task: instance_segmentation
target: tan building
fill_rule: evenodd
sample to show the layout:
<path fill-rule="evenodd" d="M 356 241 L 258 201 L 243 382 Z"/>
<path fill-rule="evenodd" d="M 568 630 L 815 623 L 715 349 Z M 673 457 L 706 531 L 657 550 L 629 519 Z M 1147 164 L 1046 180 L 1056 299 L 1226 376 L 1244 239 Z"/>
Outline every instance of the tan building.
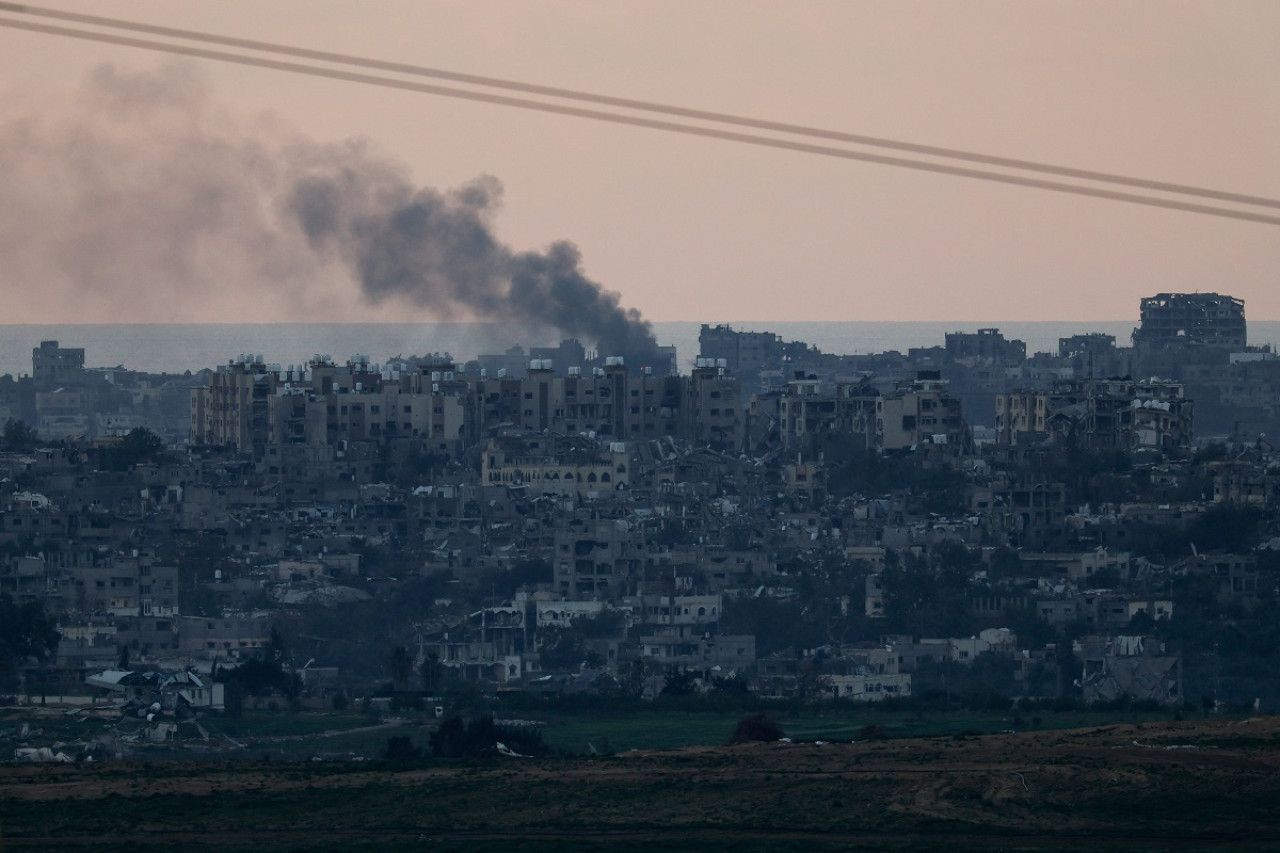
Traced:
<path fill-rule="evenodd" d="M 711 359 L 699 358 L 687 382 L 681 402 L 680 420 L 681 424 L 680 435 L 687 440 L 699 444 L 706 444 L 720 450 L 732 451 L 741 447 L 744 433 L 744 425 L 739 384 L 724 365 Z"/>
<path fill-rule="evenodd" d="M 577 442 L 538 437 L 531 440 L 510 440 L 490 439 L 482 453 L 481 482 L 490 485 L 523 486 L 530 495 L 571 495 L 585 499 L 627 489 L 630 483 L 631 458 L 625 442 L 611 442 L 603 446 L 583 439 Z"/>
<path fill-rule="evenodd" d="M 243 356 L 223 366 L 211 376 L 209 385 L 191 390 L 191 443 L 230 447 L 260 456 L 267 446 L 291 444 L 333 445 L 343 442 L 383 441 L 399 438 L 421 439 L 434 451 L 456 453 L 470 439 L 474 426 L 472 385 L 451 369 L 436 370 L 429 366 L 408 373 L 371 365 L 365 356 L 355 356 L 342 367 L 321 356 L 302 368 L 266 365 L 256 356 Z"/>
<path fill-rule="evenodd" d="M 603 519 L 576 519 L 555 531 L 554 543 L 553 580 L 556 592 L 567 600 L 613 600 L 629 592 L 639 574 L 647 551 L 639 532 L 623 521 Z"/>
<path fill-rule="evenodd" d="M 754 437 L 775 428 L 784 448 L 801 448 L 813 436 L 840 434 L 852 436 L 866 449 L 876 448 L 879 442 L 877 405 L 880 395 L 874 388 L 862 383 L 836 382 L 833 390 L 813 376 L 790 380 L 783 389 L 755 396 L 751 403 L 752 431 Z"/>
<path fill-rule="evenodd" d="M 179 571 L 176 567 L 155 565 L 145 556 L 116 556 L 100 565 L 74 567 L 64 570 L 69 588 L 64 594 L 65 607 L 83 613 L 109 613 L 118 617 L 170 617 L 179 614 Z"/>
<path fill-rule="evenodd" d="M 186 616 L 177 620 L 180 639 L 178 648 L 189 654 L 201 654 L 211 659 L 234 658 L 270 646 L 271 627 L 269 618 L 253 616 L 224 618 L 214 617 Z"/>
<path fill-rule="evenodd" d="M 1009 394 L 1000 394 L 995 397 L 995 416 L 996 442 L 1006 445 L 1015 445 L 1024 440 L 1024 436 L 1044 436 L 1046 432 L 1047 395 L 1038 392 L 1022 391 Z"/>
<path fill-rule="evenodd" d="M 207 386 L 191 390 L 191 442 L 195 445 L 230 447 L 261 457 L 267 447 L 291 444 L 335 445 L 341 442 L 383 442 L 398 439 L 421 440 L 431 451 L 455 454 L 495 428 L 508 427 L 631 441 L 669 436 L 729 451 L 741 446 L 744 421 L 739 383 L 722 365 L 703 359 L 689 377 L 655 375 L 647 370 L 629 373 L 621 358 L 607 358 L 605 365 L 588 371 L 572 367 L 566 376 L 557 376 L 550 359 L 533 359 L 524 378 L 468 376 L 443 363 L 411 370 L 371 365 L 366 357 L 356 356 L 341 366 L 322 356 L 299 368 L 265 364 L 260 357 L 244 355 L 220 367 Z"/>
<path fill-rule="evenodd" d="M 950 446 L 959 454 L 966 444 L 966 432 L 959 399 L 949 393 L 946 383 L 937 371 L 919 371 L 916 380 L 902 387 L 896 394 L 882 398 L 877 403 L 877 418 L 882 450 L 906 450 L 925 444 Z"/>

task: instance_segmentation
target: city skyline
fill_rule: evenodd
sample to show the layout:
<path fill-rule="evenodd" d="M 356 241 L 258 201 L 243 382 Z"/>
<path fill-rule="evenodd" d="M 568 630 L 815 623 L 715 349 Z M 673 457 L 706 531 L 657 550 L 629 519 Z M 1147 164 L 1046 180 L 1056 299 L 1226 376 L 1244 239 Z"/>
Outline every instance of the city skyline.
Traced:
<path fill-rule="evenodd" d="M 1138 298 L 1157 292 L 1217 291 L 1244 298 L 1251 321 L 1280 318 L 1280 300 L 1269 280 L 1280 259 L 1275 227 L 631 128 L 198 60 L 179 61 L 144 51 L 0 28 L 0 168 L 10 201 L 0 218 L 10 322 L 192 322 L 458 319 L 471 308 L 390 300 L 368 306 L 351 270 L 302 240 L 241 214 L 261 207 L 262 198 L 191 196 L 187 173 L 210 165 L 203 192 L 265 185 L 236 183 L 246 153 L 266 159 L 305 149 L 308 158 L 347 157 L 450 199 L 487 188 L 479 217 L 511 253 L 545 253 L 559 240 L 576 245 L 582 273 L 650 320 L 1096 320 L 1132 316 Z M 55 8 L 657 102 L 1273 198 L 1280 195 L 1272 142 L 1280 122 L 1279 62 L 1267 36 L 1280 30 L 1280 10 L 1261 2 L 1214 8 L 1147 3 L 1050 7 L 985 2 L 960 8 L 832 4 L 513 4 L 500 7 L 387 3 L 371 16 L 345 4 L 120 2 L 56 3 Z M 215 208 L 212 221 L 187 216 Z M 219 161 L 229 142 L 240 154 Z"/>

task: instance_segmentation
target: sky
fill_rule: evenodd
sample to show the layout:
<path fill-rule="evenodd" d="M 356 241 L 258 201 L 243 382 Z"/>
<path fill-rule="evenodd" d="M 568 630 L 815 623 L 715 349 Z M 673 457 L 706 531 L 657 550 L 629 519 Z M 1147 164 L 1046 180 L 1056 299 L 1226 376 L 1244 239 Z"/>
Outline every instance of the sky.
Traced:
<path fill-rule="evenodd" d="M 349 321 L 460 319 L 491 312 L 489 282 L 516 262 L 537 270 L 549 293 L 564 290 L 548 266 L 599 286 L 604 304 L 652 321 L 1072 321 L 1137 319 L 1139 299 L 1161 291 L 1214 291 L 1244 298 L 1250 320 L 1280 320 L 1280 227 L 704 138 L 158 53 L 0 27 L 0 286 L 9 323 Z M 1280 199 L 1280 3 L 1260 2 L 756 2 L 752 0 L 659 0 L 496 2 L 261 0 L 51 0 L 46 7 L 845 132 Z M 406 254 L 374 258 L 367 243 L 369 217 L 413 203 L 448 215 L 448 240 L 410 253 L 442 281 L 423 291 L 404 285 Z M 485 244 L 482 262 L 453 257 L 457 245 Z M 35 20 L 0 8 L 0 19 Z M 371 267 L 391 276 L 371 284 Z"/>

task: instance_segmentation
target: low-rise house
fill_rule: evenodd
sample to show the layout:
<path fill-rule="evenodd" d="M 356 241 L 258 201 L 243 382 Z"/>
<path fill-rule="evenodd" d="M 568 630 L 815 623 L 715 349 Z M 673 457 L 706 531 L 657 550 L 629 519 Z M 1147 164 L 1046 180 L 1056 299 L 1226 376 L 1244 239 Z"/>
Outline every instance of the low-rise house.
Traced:
<path fill-rule="evenodd" d="M 699 625 L 711 625 L 718 622 L 723 609 L 722 595 L 672 595 L 646 594 L 639 597 L 634 613 L 637 622 L 645 624 L 694 626 Z"/>
<path fill-rule="evenodd" d="M 270 646 L 271 632 L 270 619 L 265 615 L 218 617 L 184 616 L 177 619 L 179 635 L 179 649 L 186 654 L 204 656 L 210 659 L 238 658 L 242 654 Z"/>
<path fill-rule="evenodd" d="M 1171 566 L 1171 571 L 1176 574 L 1188 574 L 1213 579 L 1219 601 L 1250 601 L 1258 598 L 1260 577 L 1256 555 L 1248 554 L 1220 553 L 1216 554 L 1198 554 L 1184 559 Z"/>
<path fill-rule="evenodd" d="M 911 695 L 911 675 L 906 673 L 886 674 L 856 673 L 824 676 L 833 698 L 862 702 L 873 702 L 891 698 L 903 698 Z"/>
<path fill-rule="evenodd" d="M 645 661 L 665 667 L 673 666 L 701 673 L 704 679 L 709 679 L 713 673 L 721 675 L 749 670 L 756 662 L 756 645 L 754 635 L 712 635 L 700 631 L 696 625 L 661 626 L 639 638 L 639 654 Z"/>
<path fill-rule="evenodd" d="M 1089 551 L 1070 553 L 1020 553 L 1019 558 L 1028 576 L 1039 577 L 1062 575 L 1076 581 L 1087 581 L 1099 572 L 1114 573 L 1119 580 L 1129 576 L 1132 562 L 1130 553 L 1126 551 L 1113 552 L 1102 546 Z"/>
<path fill-rule="evenodd" d="M 105 690 L 112 700 L 127 710 L 133 708 L 179 712 L 205 709 L 220 710 L 224 707 L 224 687 L 221 683 L 209 681 L 190 671 L 169 672 L 147 671 L 105 670 L 84 679 L 88 686 Z"/>
<path fill-rule="evenodd" d="M 556 601 L 540 600 L 535 602 L 536 626 L 540 629 L 546 627 L 569 628 L 575 620 L 595 617 L 608 608 L 606 602 L 597 600 L 591 601 Z"/>
<path fill-rule="evenodd" d="M 1127 697 L 1133 700 L 1152 700 L 1169 706 L 1183 702 L 1182 683 L 1182 663 L 1180 654 L 1168 654 L 1163 645 L 1154 637 L 1093 635 L 1085 637 L 1075 643 L 1074 651 L 1082 661 L 1081 689 L 1084 702 L 1103 702 Z"/>

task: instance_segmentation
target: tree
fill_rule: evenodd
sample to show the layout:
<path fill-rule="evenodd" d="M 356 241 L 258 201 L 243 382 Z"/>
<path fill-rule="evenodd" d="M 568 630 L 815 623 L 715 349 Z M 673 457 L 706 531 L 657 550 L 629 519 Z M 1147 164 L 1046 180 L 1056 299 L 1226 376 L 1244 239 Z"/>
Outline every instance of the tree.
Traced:
<path fill-rule="evenodd" d="M 3 447 L 10 452 L 19 452 L 34 449 L 38 442 L 38 436 L 35 430 L 26 425 L 24 421 L 10 418 L 5 421 L 3 432 Z"/>
<path fill-rule="evenodd" d="M 607 608 L 593 615 L 580 617 L 572 621 L 574 626 L 580 630 L 585 639 L 601 639 L 622 637 L 625 632 L 626 617 L 622 610 Z"/>
<path fill-rule="evenodd" d="M 771 742 L 779 740 L 785 736 L 778 722 L 764 712 L 757 712 L 739 720 L 727 743 L 731 745 L 752 742 Z"/>
<path fill-rule="evenodd" d="M 163 461 L 167 455 L 164 441 L 161 437 L 144 427 L 138 427 L 127 433 L 119 443 L 105 451 L 103 462 L 105 468 L 114 471 L 127 471 L 139 464 Z"/>
<path fill-rule="evenodd" d="M 645 686 L 649 676 L 649 663 L 643 658 L 637 658 L 629 664 L 622 664 L 620 668 L 617 686 L 618 695 L 627 699 L 639 699 L 644 696 Z"/>
<path fill-rule="evenodd" d="M 419 669 L 419 675 L 421 679 L 424 691 L 429 695 L 433 694 L 443 686 L 445 677 L 445 668 L 438 655 L 432 651 L 423 661 Z"/>
<path fill-rule="evenodd" d="M 585 660 L 586 654 L 583 632 L 576 621 L 567 627 L 551 626 L 539 630 L 539 652 L 541 665 L 544 669 L 561 670 L 575 668 Z"/>
<path fill-rule="evenodd" d="M 405 646 L 396 646 L 393 650 L 389 660 L 389 668 L 394 687 L 397 692 L 402 692 L 406 690 L 413 670 L 413 662 Z"/>
<path fill-rule="evenodd" d="M 747 696 L 751 694 L 750 686 L 746 677 L 731 672 L 728 676 L 712 676 L 712 689 L 713 693 L 739 696 Z"/>
<path fill-rule="evenodd" d="M 816 701 L 823 696 L 829 694 L 831 689 L 830 679 L 822 673 L 821 664 L 816 658 L 797 673 L 794 690 L 794 697 L 804 704 Z"/>
<path fill-rule="evenodd" d="M 685 696 L 693 694 L 696 689 L 696 674 L 682 667 L 670 666 L 664 676 L 664 685 L 661 691 L 662 696 Z"/>
<path fill-rule="evenodd" d="M 43 605 L 37 601 L 18 603 L 7 593 L 0 597 L 0 684 L 11 687 L 16 684 L 18 668 L 28 660 L 42 661 L 56 650 L 60 639 L 53 620 L 44 613 Z"/>
<path fill-rule="evenodd" d="M 233 669 L 220 671 L 219 678 L 226 683 L 228 696 L 234 690 L 243 695 L 265 695 L 275 689 L 291 698 L 296 692 L 296 674 L 292 676 L 285 672 L 280 661 L 276 659 L 266 660 L 251 657 Z"/>
<path fill-rule="evenodd" d="M 886 559 L 886 566 L 879 576 L 885 599 L 886 628 L 890 631 L 920 635 L 935 631 L 939 636 L 959 636 L 971 634 L 975 626 L 968 615 L 969 581 L 968 567 L 960 563 L 948 562 L 935 567 L 909 553 L 903 553 L 893 566 Z M 950 553 L 953 557 L 959 553 L 952 549 Z"/>
<path fill-rule="evenodd" d="M 393 736 L 388 738 L 384 755 L 386 759 L 400 761 L 421 759 L 423 751 L 421 747 L 415 746 L 409 736 Z"/>
<path fill-rule="evenodd" d="M 443 758 L 461 757 L 467 754 L 468 747 L 466 726 L 460 716 L 453 716 L 446 719 L 438 726 L 437 730 L 429 735 L 429 743 L 433 756 Z"/>
<path fill-rule="evenodd" d="M 457 715 L 443 721 L 435 732 L 428 737 L 432 756 L 442 758 L 458 758 L 496 754 L 499 743 L 516 753 L 527 756 L 545 754 L 549 751 L 542 739 L 541 732 L 535 729 L 514 729 L 497 726 L 490 715 L 481 717 L 466 725 Z"/>
<path fill-rule="evenodd" d="M 209 534 L 176 533 L 163 539 L 158 549 L 158 561 L 165 565 L 180 566 L 179 606 L 182 613 L 205 616 L 221 616 L 221 604 L 216 595 L 204 585 L 220 576 L 226 578 L 233 577 L 245 567 L 237 562 L 223 537 Z"/>
<path fill-rule="evenodd" d="M 1200 551 L 1228 550 L 1240 552 L 1253 548 L 1259 541 L 1260 512 L 1252 507 L 1243 507 L 1226 504 L 1215 504 L 1188 526 L 1188 538 Z"/>
<path fill-rule="evenodd" d="M 767 596 L 732 599 L 726 602 L 720 621 L 720 630 L 726 634 L 754 634 L 757 639 L 757 653 L 762 657 L 778 651 L 819 645 L 825 640 L 822 630 L 812 622 L 803 605 L 796 601 L 784 601 Z"/>

